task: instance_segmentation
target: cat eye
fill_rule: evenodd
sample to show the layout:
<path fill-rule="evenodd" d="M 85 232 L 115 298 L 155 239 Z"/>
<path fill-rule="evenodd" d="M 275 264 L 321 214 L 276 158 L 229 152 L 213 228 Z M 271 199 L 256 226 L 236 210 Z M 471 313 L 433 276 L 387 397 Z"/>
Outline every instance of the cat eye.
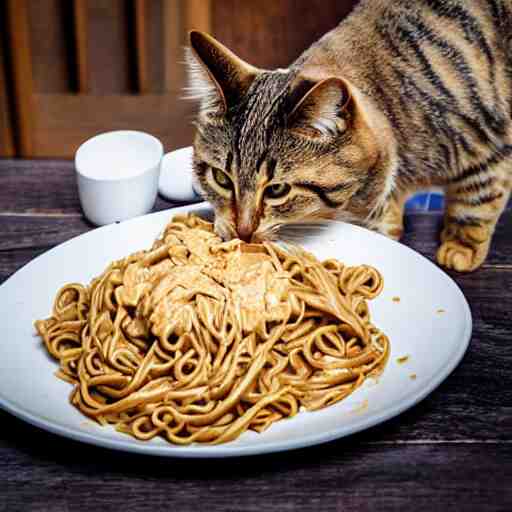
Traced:
<path fill-rule="evenodd" d="M 277 199 L 287 196 L 291 189 L 291 186 L 285 183 L 278 183 L 280 184 L 269 185 L 265 190 L 265 196 L 271 199 Z"/>
<path fill-rule="evenodd" d="M 212 168 L 212 175 L 216 183 L 221 187 L 225 189 L 230 190 L 232 189 L 232 182 L 230 178 L 222 171 L 220 169 Z"/>

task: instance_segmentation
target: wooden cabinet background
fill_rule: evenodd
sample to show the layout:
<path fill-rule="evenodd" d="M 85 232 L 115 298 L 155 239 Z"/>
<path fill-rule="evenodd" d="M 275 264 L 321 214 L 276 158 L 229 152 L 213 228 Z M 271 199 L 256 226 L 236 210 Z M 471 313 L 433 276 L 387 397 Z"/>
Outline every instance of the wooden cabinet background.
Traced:
<path fill-rule="evenodd" d="M 138 129 L 150 132 L 160 138 L 167 150 L 190 144 L 195 105 L 181 98 L 186 75 L 183 63 L 183 48 L 188 30 L 195 28 L 210 32 L 244 59 L 258 66 L 269 68 L 286 66 L 314 41 L 337 24 L 352 8 L 357 0 L 0 0 L 0 156 L 47 157 L 71 157 L 79 144 L 96 133 L 114 129 Z"/>

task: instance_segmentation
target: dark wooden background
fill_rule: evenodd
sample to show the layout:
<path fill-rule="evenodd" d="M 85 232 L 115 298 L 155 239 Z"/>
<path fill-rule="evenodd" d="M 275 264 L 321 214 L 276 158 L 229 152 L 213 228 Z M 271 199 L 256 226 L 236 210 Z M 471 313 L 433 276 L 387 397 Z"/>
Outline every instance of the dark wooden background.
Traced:
<path fill-rule="evenodd" d="M 161 138 L 167 150 L 189 144 L 192 134 L 193 105 L 180 99 L 185 81 L 183 54 L 187 31 L 193 27 L 209 31 L 242 57 L 256 65 L 267 68 L 286 66 L 314 41 L 337 24 L 353 8 L 355 0 L 0 0 L 0 156 L 49 157 L 72 157 L 79 144 L 96 133 L 113 129 L 143 129 Z"/>
<path fill-rule="evenodd" d="M 512 209 L 508 209 L 498 226 L 489 258 L 481 269 L 470 275 L 451 274 L 469 300 L 475 325 L 469 351 L 453 374 L 424 401 L 391 421 L 354 436 L 317 447 L 280 454 L 229 460 L 180 460 L 129 455 L 87 446 L 43 432 L 0 410 L 0 512 L 51 511 L 133 511 L 137 510 L 278 512 L 303 510 L 456 511 L 512 511 L 512 264 Z M 64 161 L 0 160 L 0 283 L 28 261 L 57 244 L 92 228 L 83 218 L 79 208 L 72 163 Z M 404 242 L 431 259 L 436 251 L 441 212 L 408 213 Z M 156 210 L 172 206 L 159 198 Z M 0 343 L 10 343 L 2 337 L 0 324 Z"/>

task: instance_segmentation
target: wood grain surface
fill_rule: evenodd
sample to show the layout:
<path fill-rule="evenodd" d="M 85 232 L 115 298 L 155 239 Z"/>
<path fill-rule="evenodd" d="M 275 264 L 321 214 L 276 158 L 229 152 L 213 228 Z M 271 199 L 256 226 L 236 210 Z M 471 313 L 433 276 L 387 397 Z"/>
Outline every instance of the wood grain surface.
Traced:
<path fill-rule="evenodd" d="M 509 208 L 499 223 L 490 256 L 483 268 L 470 275 L 451 274 L 468 299 L 473 313 L 474 329 L 470 347 L 462 362 L 447 380 L 426 399 L 397 418 L 359 434 L 321 446 L 285 453 L 241 459 L 198 461 L 145 457 L 114 452 L 64 439 L 37 429 L 0 410 L 0 511 L 153 510 L 164 508 L 179 511 L 194 511 L 206 506 L 209 511 L 382 510 L 512 510 L 512 502 L 512 354 L 512 212 Z M 0 160 L 0 283 L 35 256 L 68 239 L 93 228 L 81 216 L 71 162 L 40 160 L 34 161 Z M 442 218 L 437 212 L 407 215 L 405 243 L 431 259 L 434 255 Z M 159 198 L 155 209 L 170 208 L 171 204 Z"/>
<path fill-rule="evenodd" d="M 5 45 L 4 38 L 0 36 L 0 155 L 7 157 L 14 156 L 15 152 L 13 118 L 10 103 L 11 95 L 9 91 L 8 83 Z M 5 18 L 6 4 L 0 4 L 0 32 L 5 33 L 5 27 L 6 25 Z"/>
<path fill-rule="evenodd" d="M 254 7 L 256 0 L 245 1 L 235 0 L 217 0 L 213 2 L 212 17 L 212 25 L 213 35 L 241 57 L 253 65 L 265 68 L 287 67 L 306 49 L 324 34 L 335 27 L 357 5 L 357 0 L 257 0 L 258 9 Z"/>
<path fill-rule="evenodd" d="M 33 144 L 33 136 L 32 132 L 34 119 L 33 96 L 32 54 L 31 55 L 27 0 L 7 0 L 7 17 L 9 47 L 12 54 L 12 75 L 14 94 L 16 118 L 16 123 L 19 127 L 18 139 L 19 151 L 20 156 L 32 156 Z"/>

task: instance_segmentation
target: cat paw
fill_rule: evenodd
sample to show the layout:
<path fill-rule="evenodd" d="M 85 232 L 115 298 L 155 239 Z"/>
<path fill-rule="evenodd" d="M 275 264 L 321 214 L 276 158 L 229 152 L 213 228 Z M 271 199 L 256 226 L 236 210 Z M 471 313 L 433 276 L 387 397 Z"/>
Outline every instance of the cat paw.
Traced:
<path fill-rule="evenodd" d="M 441 235 L 442 244 L 438 250 L 436 258 L 439 264 L 449 269 L 455 270 L 459 272 L 470 272 L 476 270 L 486 259 L 489 249 L 490 235 L 487 228 L 480 226 L 448 226 L 443 231 Z"/>
<path fill-rule="evenodd" d="M 402 238 L 404 230 L 403 229 L 403 225 L 398 223 L 392 222 L 381 222 L 378 226 L 374 227 L 374 230 L 383 235 L 398 242 Z"/>
<path fill-rule="evenodd" d="M 383 226 L 381 225 L 376 228 L 373 228 L 376 232 L 385 236 L 393 240 L 398 241 L 402 238 L 403 234 L 403 228 L 396 226 Z"/>
<path fill-rule="evenodd" d="M 402 238 L 404 230 L 403 221 L 403 203 L 400 203 L 395 200 L 391 200 L 386 206 L 384 213 L 377 226 L 376 231 L 398 242 Z"/>
<path fill-rule="evenodd" d="M 383 231 L 379 231 L 383 234 L 389 238 L 393 240 L 398 241 L 402 238 L 403 234 L 403 230 L 402 228 L 397 226 L 398 227 L 392 227 Z"/>

